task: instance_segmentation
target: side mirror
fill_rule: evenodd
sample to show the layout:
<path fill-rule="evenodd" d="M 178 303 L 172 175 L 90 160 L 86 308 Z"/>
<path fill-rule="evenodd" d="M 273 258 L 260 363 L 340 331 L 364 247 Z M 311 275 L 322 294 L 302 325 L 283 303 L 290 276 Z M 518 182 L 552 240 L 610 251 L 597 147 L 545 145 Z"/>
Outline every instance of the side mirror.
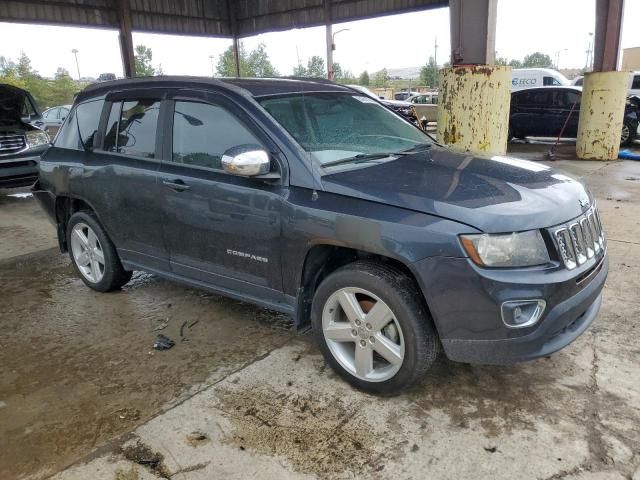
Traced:
<path fill-rule="evenodd" d="M 223 168 L 226 172 L 236 175 L 249 177 L 268 174 L 270 171 L 270 160 L 268 152 L 259 146 L 255 145 L 240 145 L 229 149 L 223 155 L 221 160 Z"/>

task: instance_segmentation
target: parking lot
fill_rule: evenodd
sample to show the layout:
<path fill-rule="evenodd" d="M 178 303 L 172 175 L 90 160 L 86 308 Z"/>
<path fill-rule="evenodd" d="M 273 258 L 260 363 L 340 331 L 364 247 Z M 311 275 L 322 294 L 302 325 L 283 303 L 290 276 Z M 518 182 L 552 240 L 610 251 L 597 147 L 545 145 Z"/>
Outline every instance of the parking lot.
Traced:
<path fill-rule="evenodd" d="M 549 358 L 507 367 L 469 366 L 440 359 L 417 389 L 394 398 L 378 397 L 353 390 L 328 368 L 309 336 L 293 333 L 285 316 L 225 298 L 173 284 L 139 271 L 122 291 L 104 295 L 88 289 L 74 273 L 68 257 L 57 252 L 54 230 L 26 189 L 0 193 L 0 325 L 0 479 L 67 479 L 356 478 L 446 478 L 638 479 L 640 464 L 640 295 L 640 162 L 581 162 L 570 160 L 572 147 L 561 148 L 555 165 L 583 179 L 595 194 L 608 237 L 610 268 L 602 309 L 596 323 L 572 345 Z M 549 145 L 513 144 L 516 155 L 540 159 Z M 152 350 L 153 339 L 160 332 L 176 341 L 175 347 L 166 351 Z"/>

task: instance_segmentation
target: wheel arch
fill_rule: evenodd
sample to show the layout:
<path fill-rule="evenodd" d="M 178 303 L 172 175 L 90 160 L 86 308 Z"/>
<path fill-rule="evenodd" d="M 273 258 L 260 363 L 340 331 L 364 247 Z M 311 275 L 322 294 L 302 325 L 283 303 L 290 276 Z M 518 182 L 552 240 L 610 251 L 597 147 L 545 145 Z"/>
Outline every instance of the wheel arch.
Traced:
<path fill-rule="evenodd" d="M 62 252 L 67 252 L 68 250 L 66 229 L 70 218 L 73 214 L 79 211 L 90 211 L 92 214 L 97 216 L 95 209 L 87 202 L 80 198 L 67 195 L 60 195 L 55 197 L 55 207 L 56 225 L 59 247 Z"/>
<path fill-rule="evenodd" d="M 306 254 L 301 272 L 297 295 L 297 302 L 295 323 L 298 329 L 307 329 L 310 325 L 311 304 L 316 290 L 324 278 L 339 268 L 359 260 L 366 260 L 388 266 L 401 272 L 411 280 L 416 288 L 426 309 L 430 314 L 430 310 L 421 285 L 415 273 L 411 268 L 409 263 L 387 256 L 358 249 L 327 244 L 318 244 L 310 247 Z"/>

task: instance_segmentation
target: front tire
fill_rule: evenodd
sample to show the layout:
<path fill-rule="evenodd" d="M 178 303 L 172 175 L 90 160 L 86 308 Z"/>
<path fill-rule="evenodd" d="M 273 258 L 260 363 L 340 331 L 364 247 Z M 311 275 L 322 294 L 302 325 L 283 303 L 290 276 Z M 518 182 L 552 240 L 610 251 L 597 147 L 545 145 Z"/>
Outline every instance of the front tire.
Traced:
<path fill-rule="evenodd" d="M 80 211 L 72 215 L 67 225 L 67 243 L 70 256 L 76 271 L 87 286 L 102 293 L 118 289 L 128 282 L 133 272 L 124 270 L 113 244 L 98 221 L 90 212 Z"/>
<path fill-rule="evenodd" d="M 411 386 L 422 377 L 435 360 L 439 352 L 440 344 L 436 332 L 421 295 L 408 277 L 394 268 L 372 262 L 358 261 L 337 270 L 324 279 L 316 291 L 312 306 L 312 326 L 324 357 L 334 370 L 356 388 L 375 393 L 397 393 Z"/>

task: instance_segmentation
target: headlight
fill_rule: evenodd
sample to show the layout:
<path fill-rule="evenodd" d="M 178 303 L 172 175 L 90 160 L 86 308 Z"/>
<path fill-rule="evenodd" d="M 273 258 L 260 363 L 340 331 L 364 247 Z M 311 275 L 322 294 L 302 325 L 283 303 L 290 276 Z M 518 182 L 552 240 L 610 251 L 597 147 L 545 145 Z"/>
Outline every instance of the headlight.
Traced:
<path fill-rule="evenodd" d="M 504 234 L 488 234 L 464 235 L 460 236 L 463 247 L 473 261 L 480 266 L 495 267 L 522 267 L 539 265 L 548 263 L 550 259 L 546 245 L 539 230 L 518 233 Z"/>
<path fill-rule="evenodd" d="M 26 138 L 29 148 L 32 148 L 48 144 L 50 140 L 46 132 L 39 130 L 35 130 L 31 131 L 26 131 Z"/>

